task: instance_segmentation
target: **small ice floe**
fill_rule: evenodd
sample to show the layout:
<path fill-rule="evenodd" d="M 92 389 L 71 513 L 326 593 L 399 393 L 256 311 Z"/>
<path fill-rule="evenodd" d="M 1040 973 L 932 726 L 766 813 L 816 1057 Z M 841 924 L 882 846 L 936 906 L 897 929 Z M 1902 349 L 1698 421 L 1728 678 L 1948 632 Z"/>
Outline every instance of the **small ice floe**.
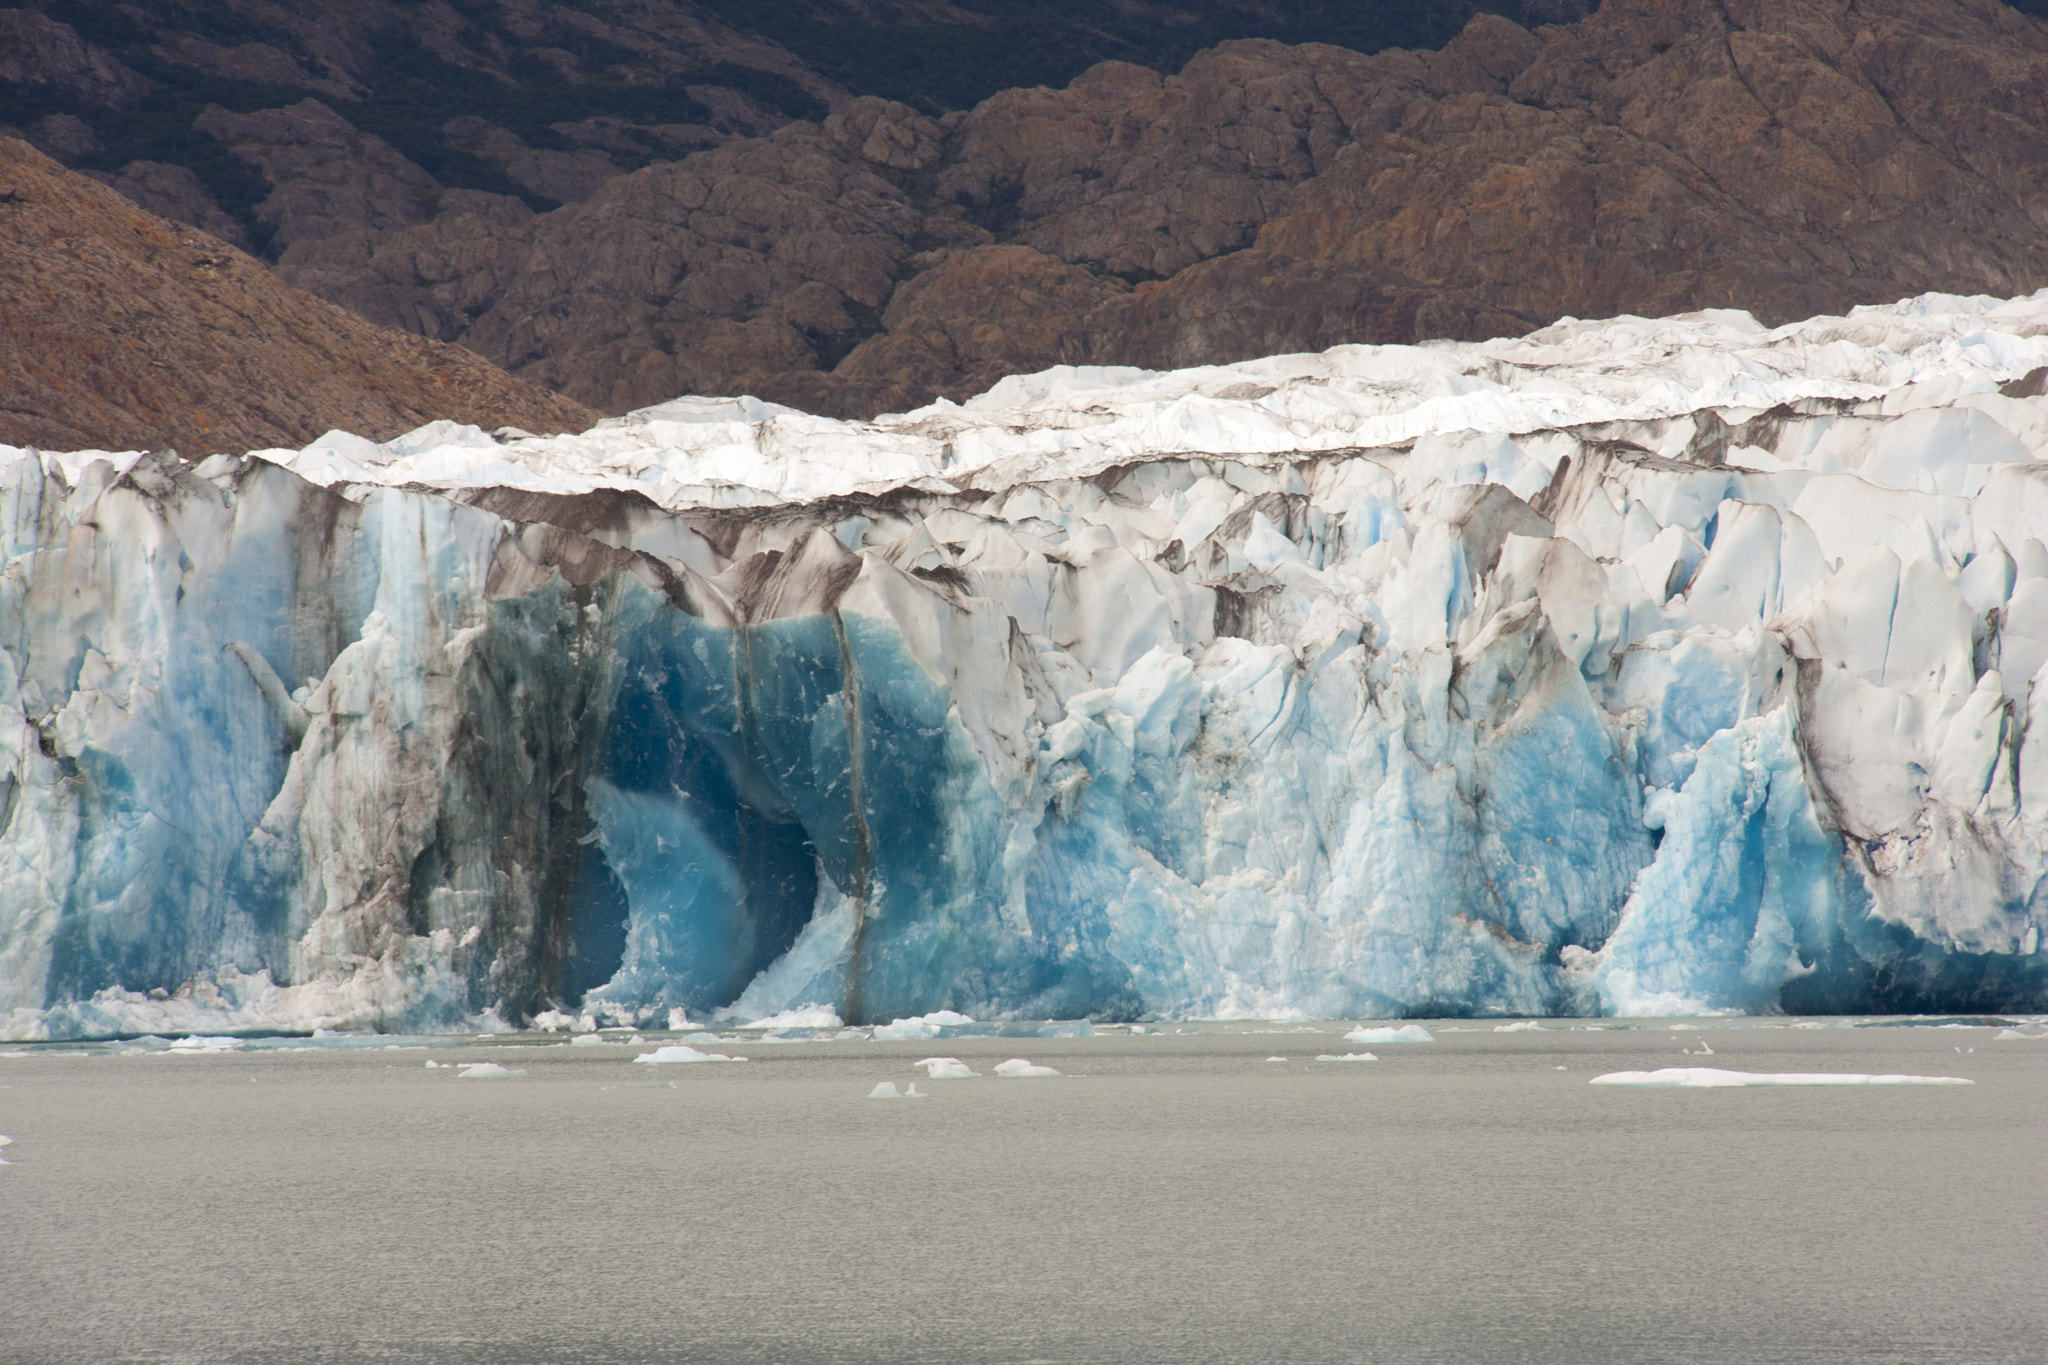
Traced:
<path fill-rule="evenodd" d="M 2022 1028 L 2005 1027 L 1994 1035 L 1994 1041 L 2005 1040 L 2039 1040 L 2048 1039 L 2048 1028 L 2030 1032 Z"/>
<path fill-rule="evenodd" d="M 992 1069 L 997 1076 L 1008 1078 L 1024 1078 L 1055 1077 L 1061 1074 L 1057 1070 L 1047 1066 L 1036 1065 L 1025 1059 L 1010 1059 L 999 1064 Z"/>
<path fill-rule="evenodd" d="M 570 1046 L 591 1046 L 603 1044 L 608 1041 L 595 1032 L 578 1034 L 570 1039 Z"/>
<path fill-rule="evenodd" d="M 1270 1056 L 1265 1059 L 1268 1063 L 1283 1063 L 1288 1060 L 1285 1056 Z"/>
<path fill-rule="evenodd" d="M 1367 1052 L 1362 1053 L 1330 1054 L 1322 1054 L 1317 1056 L 1315 1060 L 1319 1062 L 1366 1062 L 1379 1060 L 1374 1053 Z"/>
<path fill-rule="evenodd" d="M 526 1074 L 525 1070 L 509 1069 L 493 1062 L 460 1064 L 458 1079 L 490 1079 L 522 1076 Z"/>
<path fill-rule="evenodd" d="M 1422 1026 L 1413 1023 L 1396 1027 L 1382 1026 L 1360 1027 L 1344 1035 L 1344 1041 L 1367 1044 L 1422 1043 L 1434 1041 L 1432 1034 Z"/>
<path fill-rule="evenodd" d="M 871 1036 L 877 1040 L 918 1040 L 938 1037 L 944 1029 L 972 1026 L 976 1021 L 966 1015 L 950 1010 L 939 1010 L 924 1015 L 905 1018 L 874 1028 Z"/>
<path fill-rule="evenodd" d="M 904 1092 L 899 1093 L 894 1082 L 884 1081 L 878 1083 L 868 1095 L 869 1099 L 903 1099 L 928 1097 L 925 1093 L 918 1091 L 914 1082 L 910 1082 Z"/>
<path fill-rule="evenodd" d="M 1533 1031 L 1548 1031 L 1540 1024 L 1533 1020 L 1525 1019 L 1501 1025 L 1494 1026 L 1493 1031 L 1497 1033 L 1509 1033 Z"/>
<path fill-rule="evenodd" d="M 1970 1080 L 1952 1077 L 1890 1074 L 1874 1075 L 1851 1073 L 1751 1073 L 1708 1068 L 1665 1068 L 1652 1072 L 1631 1071 L 1608 1073 L 1592 1078 L 1589 1084 L 1605 1086 L 1711 1088 L 1789 1086 L 1950 1086 L 1975 1084 Z"/>
<path fill-rule="evenodd" d="M 1702 1036 L 1699 1040 L 1699 1046 L 1697 1050 L 1689 1048 L 1682 1049 L 1683 1055 L 1694 1055 L 1711 1056 L 1715 1054 Z"/>
<path fill-rule="evenodd" d="M 439 1069 L 442 1064 L 437 1061 L 432 1059 L 427 1059 L 424 1064 L 424 1069 Z"/>
<path fill-rule="evenodd" d="M 240 1040 L 230 1036 L 205 1036 L 195 1035 L 179 1038 L 170 1043 L 169 1050 L 173 1052 L 192 1054 L 213 1054 L 231 1052 L 237 1050 Z"/>
<path fill-rule="evenodd" d="M 10 1136 L 0 1135 L 0 1150 L 14 1143 Z M 15 1164 L 5 1160 L 4 1151 L 0 1151 L 0 1165 Z"/>
<path fill-rule="evenodd" d="M 979 1075 L 959 1059 L 948 1057 L 934 1057 L 920 1060 L 912 1065 L 926 1068 L 927 1079 L 935 1081 L 974 1078 Z"/>
<path fill-rule="evenodd" d="M 717 1053 L 706 1053 L 684 1044 L 659 1046 L 654 1052 L 641 1054 L 633 1059 L 635 1063 L 658 1064 L 712 1062 L 745 1062 L 746 1058 Z"/>

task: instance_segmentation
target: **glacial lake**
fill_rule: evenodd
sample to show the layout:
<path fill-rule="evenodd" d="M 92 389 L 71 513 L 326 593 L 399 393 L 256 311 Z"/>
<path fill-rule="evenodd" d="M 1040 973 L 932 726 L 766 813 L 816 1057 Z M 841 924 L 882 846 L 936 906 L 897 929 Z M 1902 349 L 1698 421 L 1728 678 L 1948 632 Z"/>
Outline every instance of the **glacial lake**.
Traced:
<path fill-rule="evenodd" d="M 1432 1043 L 1350 1043 L 1343 1024 L 1167 1024 L 1143 1035 L 1104 1026 L 1093 1037 L 763 1040 L 745 1032 L 693 1045 L 747 1062 L 644 1065 L 630 1060 L 680 1036 L 647 1031 L 642 1045 L 570 1045 L 565 1037 L 268 1039 L 229 1051 L 169 1053 L 161 1043 L 1 1045 L 0 1362 L 247 1362 L 251 1365 L 612 1365 L 616 1362 L 1151 1365 L 1491 1362 L 1569 1365 L 2040 1362 L 2048 1336 L 2048 1037 L 1999 1038 L 2000 1024 L 1727 1018 L 1670 1026 L 1664 1021 L 1429 1022 Z M 1588 1084 L 1601 1073 L 1692 1065 L 1753 1072 L 1907 1073 L 1968 1078 L 1969 1086 L 1639 1090 Z M 927 1080 L 915 1061 L 957 1057 L 978 1079 Z M 993 1066 L 1014 1057 L 1059 1070 L 1059 1077 L 997 1078 Z M 882 1080 L 928 1092 L 918 1099 L 869 1099 Z M 465 1077 L 457 1065 L 484 1061 L 523 1075 Z M 1315 1061 L 1370 1050 L 1378 1061 Z"/>

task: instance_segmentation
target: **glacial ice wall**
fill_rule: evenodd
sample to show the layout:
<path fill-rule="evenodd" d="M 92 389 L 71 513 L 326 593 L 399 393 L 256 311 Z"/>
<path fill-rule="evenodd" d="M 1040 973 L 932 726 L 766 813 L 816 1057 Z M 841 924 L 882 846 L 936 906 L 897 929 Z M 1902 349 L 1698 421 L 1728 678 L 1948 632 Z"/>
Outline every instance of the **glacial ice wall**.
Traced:
<path fill-rule="evenodd" d="M 1934 296 L 1766 331 L 1741 313 L 1563 323 L 1517 341 L 1339 349 L 1177 373 L 1067 368 L 1007 380 L 974 401 L 849 425 L 745 400 L 682 399 L 558 439 L 435 424 L 382 446 L 335 432 L 304 450 L 208 456 L 0 451 L 0 1034 L 21 1039 L 114 1032 L 518 1024 L 543 1009 L 744 1020 L 811 1003 L 869 1022 L 952 1008 L 981 1018 L 2048 1009 L 2048 369 L 2048 293 L 2010 302 Z"/>

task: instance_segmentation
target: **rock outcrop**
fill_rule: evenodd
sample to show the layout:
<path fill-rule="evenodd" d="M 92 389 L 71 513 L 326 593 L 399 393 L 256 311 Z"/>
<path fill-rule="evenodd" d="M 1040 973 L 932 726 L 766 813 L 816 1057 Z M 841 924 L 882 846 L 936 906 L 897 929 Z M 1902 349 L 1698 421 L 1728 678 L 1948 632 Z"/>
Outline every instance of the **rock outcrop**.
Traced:
<path fill-rule="evenodd" d="M 1240 41 L 1205 52 L 1172 78 L 1120 63 L 1096 67 L 1061 90 L 1012 90 L 942 120 L 881 100 L 605 182 L 587 201 L 537 216 L 465 199 L 407 227 L 292 246 L 279 266 L 286 276 L 375 318 L 470 345 L 513 371 L 613 411 L 687 392 L 747 392 L 844 417 L 973 393 L 1001 374 L 1066 362 L 1182 366 L 1342 344 L 1518 334 L 1562 316 L 1662 315 L 1706 307 L 1743 307 L 1770 323 L 1931 290 L 2008 295 L 2048 285 L 2048 27 L 1992 0 L 1613 1 L 1586 21 L 1531 30 L 1485 15 L 1435 54 Z"/>
<path fill-rule="evenodd" d="M 390 5 L 314 6 L 299 15 L 304 60 L 261 42 L 157 48 L 246 82 L 239 111 L 209 106 L 192 125 L 212 149 L 204 177 L 143 159 L 101 172 L 138 202 L 210 227 L 240 223 L 285 280 L 377 322 L 469 347 L 518 375 L 612 412 L 686 393 L 747 393 L 851 418 L 974 393 L 1000 375 L 1064 362 L 1181 367 L 1333 345 L 1515 335 L 1560 318 L 1737 307 L 1771 323 L 1931 291 L 2012 295 L 2048 285 L 2048 23 L 1993 0 L 1611 0 L 1589 18 L 1529 28 L 1483 13 L 1438 52 L 1236 40 L 1204 51 L 1171 76 L 1125 62 L 1099 63 L 1061 88 L 1012 89 L 945 116 L 821 83 L 774 49 L 667 1 L 570 44 L 565 7 L 507 5 L 525 18 L 434 37 Z M 147 99 L 148 80 L 45 15 L 20 11 L 21 69 L 87 103 Z M 104 162 L 108 122 L 53 110 L 29 130 L 46 149 Z M 666 122 L 644 94 L 716 57 L 728 86 L 683 86 L 703 125 Z M 634 113 L 535 122 L 542 56 L 583 103 Z M 814 102 L 815 123 L 745 98 L 749 70 Z M 374 65 L 400 30 L 428 43 L 418 74 Z M 390 112 L 429 93 L 441 101 L 428 127 Z M 447 119 L 446 89 L 474 87 L 476 109 Z"/>
<path fill-rule="evenodd" d="M 385 329 L 281 283 L 264 264 L 209 234 L 149 214 L 110 188 L 66 170 L 19 140 L 0 138 L 0 443 L 59 449 L 177 448 L 188 454 L 301 444 L 334 427 L 389 437 L 434 418 L 539 431 L 581 430 L 597 415 L 568 399 L 513 378 L 468 350 Z"/>

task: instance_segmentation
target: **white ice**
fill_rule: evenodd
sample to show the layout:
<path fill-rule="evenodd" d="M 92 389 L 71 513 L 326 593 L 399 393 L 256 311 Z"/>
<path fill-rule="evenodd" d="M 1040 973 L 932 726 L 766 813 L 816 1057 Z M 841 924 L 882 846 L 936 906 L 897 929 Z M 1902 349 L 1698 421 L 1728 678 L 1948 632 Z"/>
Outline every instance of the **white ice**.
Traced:
<path fill-rule="evenodd" d="M 1374 1053 L 1364 1053 L 1328 1054 L 1320 1054 L 1315 1059 L 1320 1062 L 1354 1062 L 1375 1061 L 1379 1060 Z"/>
<path fill-rule="evenodd" d="M 920 1060 L 913 1065 L 925 1068 L 929 1080 L 945 1080 L 974 1078 L 979 1074 L 959 1059 L 947 1057 L 934 1057 Z"/>
<path fill-rule="evenodd" d="M 923 1015 L 899 1019 L 873 1029 L 871 1035 L 876 1040 L 918 1040 L 938 1037 L 944 1029 L 973 1025 L 976 1021 L 969 1016 L 950 1010 L 940 1010 Z"/>
<path fill-rule="evenodd" d="M 993 1067 L 994 1074 L 1006 1078 L 1031 1078 L 1060 1076 L 1060 1072 L 1048 1066 L 1036 1065 L 1025 1059 L 1009 1059 Z"/>
<path fill-rule="evenodd" d="M 1433 1035 L 1422 1026 L 1415 1023 L 1397 1026 L 1362 1026 L 1344 1034 L 1345 1041 L 1358 1043 L 1379 1044 L 1426 1042 L 1434 1041 Z"/>
<path fill-rule="evenodd" d="M 652 1052 L 639 1055 L 632 1060 L 636 1063 L 653 1064 L 674 1064 L 720 1062 L 744 1062 L 747 1058 L 717 1053 L 706 1053 L 685 1044 L 663 1045 Z"/>
<path fill-rule="evenodd" d="M 484 1062 L 461 1064 L 457 1079 L 488 1079 L 516 1077 L 526 1075 L 525 1070 L 509 1069 L 497 1063 Z"/>
<path fill-rule="evenodd" d="M 1893 1074 L 1873 1075 L 1850 1073 L 1751 1073 L 1708 1068 L 1667 1068 L 1649 1072 L 1629 1071 L 1610 1073 L 1595 1077 L 1588 1083 L 1602 1086 L 1708 1088 L 1794 1086 L 1946 1086 L 1975 1084 L 1963 1078 Z"/>
<path fill-rule="evenodd" d="M 194 1035 L 175 1039 L 169 1045 L 169 1051 L 183 1053 L 214 1053 L 233 1052 L 239 1048 L 241 1040 L 231 1036 L 210 1036 Z"/>

